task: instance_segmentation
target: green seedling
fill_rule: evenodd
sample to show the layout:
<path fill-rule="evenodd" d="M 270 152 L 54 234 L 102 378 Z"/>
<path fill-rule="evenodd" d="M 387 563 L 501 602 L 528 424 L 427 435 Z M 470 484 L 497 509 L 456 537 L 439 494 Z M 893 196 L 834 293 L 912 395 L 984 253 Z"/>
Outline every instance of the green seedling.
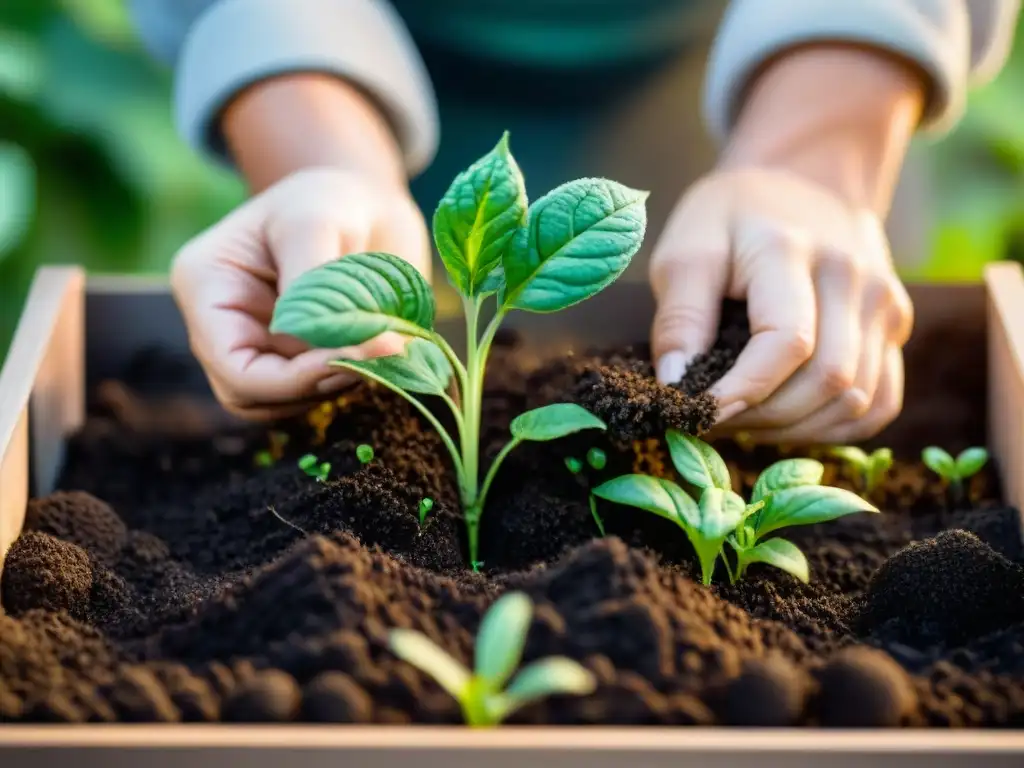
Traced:
<path fill-rule="evenodd" d="M 602 449 L 594 447 L 587 452 L 587 462 L 591 468 L 597 471 L 603 470 L 607 463 L 607 455 Z"/>
<path fill-rule="evenodd" d="M 430 498 L 428 497 L 421 500 L 418 507 L 418 514 L 421 527 L 425 521 L 427 516 L 433 508 L 435 502 Z"/>
<path fill-rule="evenodd" d="M 476 641 L 474 670 L 469 670 L 423 634 L 413 630 L 395 629 L 390 632 L 389 647 L 395 655 L 429 675 L 459 702 L 466 723 L 474 728 L 496 726 L 524 705 L 551 695 L 585 695 L 594 691 L 596 682 L 592 674 L 576 662 L 564 657 L 549 657 L 527 665 L 512 679 L 513 674 L 520 663 L 533 612 L 532 602 L 524 593 L 514 592 L 500 597 L 484 616 Z"/>
<path fill-rule="evenodd" d="M 361 464 L 365 465 L 372 461 L 374 457 L 374 449 L 369 444 L 360 444 L 356 449 L 356 455 Z"/>
<path fill-rule="evenodd" d="M 869 454 L 856 446 L 837 446 L 829 450 L 830 455 L 843 461 L 854 474 L 865 496 L 871 496 L 893 465 L 893 455 L 890 448 L 879 448 Z"/>
<path fill-rule="evenodd" d="M 298 467 L 307 475 L 314 478 L 320 482 L 326 482 L 331 466 L 330 462 L 320 462 L 314 454 L 307 454 L 298 459 Z"/>
<path fill-rule="evenodd" d="M 922 453 L 922 460 L 925 465 L 946 481 L 955 498 L 962 498 L 964 481 L 978 473 L 987 463 L 989 456 L 988 451 L 981 447 L 975 447 L 967 448 L 954 459 L 948 452 L 938 447 L 931 446 L 924 449 Z"/>
<path fill-rule="evenodd" d="M 275 462 L 272 453 L 268 450 L 260 450 L 254 456 L 254 462 L 257 466 L 265 468 L 272 466 Z"/>
<path fill-rule="evenodd" d="M 588 496 L 589 507 L 593 518 L 598 529 L 602 537 L 606 537 L 606 532 L 603 523 L 603 521 L 597 510 L 597 499 L 592 491 Z"/>
<path fill-rule="evenodd" d="M 602 537 L 606 535 L 603 521 L 598 513 L 596 499 L 589 490 L 589 484 L 586 478 L 582 475 L 583 463 L 575 457 L 567 457 L 564 462 L 567 468 L 577 479 L 580 485 L 588 490 L 588 501 L 591 514 Z M 587 462 L 594 470 L 601 470 L 606 464 L 606 455 L 601 449 L 591 448 L 587 454 Z"/>
<path fill-rule="evenodd" d="M 603 290 L 620 276 L 642 244 L 646 226 L 646 193 L 607 179 L 588 178 L 565 183 L 528 205 L 523 176 L 510 151 L 507 132 L 492 150 L 457 176 L 433 213 L 433 234 L 450 282 L 462 297 L 466 328 L 466 357 L 462 362 L 447 341 L 434 330 L 435 300 L 429 284 L 409 262 L 388 253 L 357 253 L 306 272 L 290 284 L 275 304 L 271 332 L 291 335 L 317 348 L 345 348 L 362 344 L 383 333 L 394 332 L 411 337 L 403 354 L 367 360 L 336 359 L 332 365 L 354 371 L 408 399 L 438 432 L 454 464 L 467 530 L 470 560 L 477 569 L 479 525 L 490 485 L 507 454 L 523 441 L 550 441 L 586 429 L 606 429 L 605 423 L 576 404 L 553 404 L 522 414 L 511 423 L 511 439 L 482 474 L 480 451 L 481 409 L 486 364 L 492 343 L 503 320 L 514 310 L 548 314 L 576 305 Z M 415 395 L 439 396 L 452 411 L 456 432 L 454 437 Z M 493 315 L 484 327 L 484 308 L 493 296 Z"/>
<path fill-rule="evenodd" d="M 733 491 L 727 465 L 711 446 L 697 438 L 670 429 L 666 437 L 673 465 L 685 482 L 696 490 L 697 502 L 678 484 L 669 480 L 636 474 L 617 477 L 594 489 L 594 494 L 609 501 L 645 510 L 670 520 L 683 529 L 697 554 L 704 586 L 710 584 L 716 563 L 721 556 L 733 584 L 741 579 L 750 563 L 761 562 L 780 568 L 806 583 L 810 580 L 807 559 L 796 545 L 782 538 L 763 539 L 767 535 L 785 527 L 825 522 L 859 512 L 879 512 L 876 508 L 846 490 L 820 485 L 825 468 L 819 461 L 802 458 L 781 460 L 766 468 L 756 480 L 749 503 Z M 727 542 L 736 555 L 735 569 L 731 567 L 723 548 Z"/>
<path fill-rule="evenodd" d="M 567 457 L 564 461 L 566 467 L 571 474 L 575 475 L 579 475 L 582 470 L 583 466 L 582 462 L 578 459 L 574 457 Z"/>

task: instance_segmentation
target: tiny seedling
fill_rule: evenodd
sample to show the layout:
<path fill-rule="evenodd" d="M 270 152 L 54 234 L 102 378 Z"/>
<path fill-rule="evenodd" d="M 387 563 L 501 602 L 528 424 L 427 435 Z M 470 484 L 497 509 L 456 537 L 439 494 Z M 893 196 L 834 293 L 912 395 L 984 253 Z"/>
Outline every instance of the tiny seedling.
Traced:
<path fill-rule="evenodd" d="M 466 723 L 473 727 L 496 726 L 524 705 L 551 695 L 585 695 L 594 691 L 596 682 L 592 674 L 576 662 L 565 657 L 549 657 L 528 665 L 511 678 L 520 663 L 533 612 L 532 602 L 524 593 L 514 592 L 500 597 L 483 617 L 475 646 L 475 663 L 472 672 L 421 633 L 413 630 L 395 629 L 390 632 L 389 647 L 395 655 L 429 675 L 459 702 Z"/>
<path fill-rule="evenodd" d="M 582 470 L 583 466 L 582 462 L 578 459 L 574 457 L 567 457 L 564 461 L 566 467 L 571 474 L 575 475 L 579 475 Z"/>
<path fill-rule="evenodd" d="M 330 462 L 319 462 L 318 458 L 313 454 L 307 454 L 298 459 L 298 467 L 307 475 L 314 478 L 320 482 L 326 482 L 331 466 Z"/>
<path fill-rule="evenodd" d="M 254 462 L 257 466 L 266 468 L 272 466 L 275 462 L 274 458 L 270 450 L 261 450 L 256 453 L 254 457 Z"/>
<path fill-rule="evenodd" d="M 374 456 L 374 449 L 369 444 L 360 444 L 356 449 L 356 455 L 361 464 L 367 464 L 373 460 Z"/>
<path fill-rule="evenodd" d="M 869 454 L 856 446 L 838 446 L 830 449 L 829 453 L 844 462 L 854 474 L 865 496 L 871 496 L 893 465 L 893 455 L 890 448 L 879 448 Z"/>
<path fill-rule="evenodd" d="M 879 511 L 857 496 L 842 489 L 819 485 L 825 468 L 819 461 L 801 458 L 781 460 L 766 468 L 756 480 L 749 503 L 733 491 L 727 465 L 711 446 L 697 438 L 671 430 L 665 435 L 672 461 L 679 474 L 699 495 L 697 502 L 679 485 L 670 480 L 637 474 L 625 475 L 609 480 L 594 490 L 595 495 L 612 502 L 639 508 L 670 520 L 682 528 L 691 542 L 700 563 L 703 585 L 710 585 L 717 560 L 721 557 L 733 584 L 741 579 L 750 563 L 763 562 L 784 570 L 806 583 L 810 579 L 807 559 L 796 545 L 782 538 L 763 539 L 767 535 L 785 527 L 830 521 L 853 513 Z M 736 554 L 736 566 L 732 568 L 723 549 L 727 542 Z"/>
<path fill-rule="evenodd" d="M 964 481 L 973 476 L 982 469 L 987 462 L 989 457 L 988 451 L 981 447 L 975 447 L 967 448 L 954 459 L 948 452 L 938 447 L 931 446 L 924 449 L 922 453 L 922 460 L 925 465 L 946 481 L 950 490 L 956 499 L 962 498 Z"/>
<path fill-rule="evenodd" d="M 420 501 L 418 508 L 418 514 L 421 527 L 425 521 L 427 516 L 433 508 L 434 504 L 433 499 L 426 497 Z"/>
<path fill-rule="evenodd" d="M 598 512 L 596 499 L 589 489 L 589 481 L 582 475 L 583 463 L 575 457 L 566 457 L 565 464 L 570 473 L 576 477 L 579 484 L 588 491 L 588 502 L 591 513 L 597 528 L 603 538 L 606 534 L 603 522 Z M 587 464 L 596 471 L 603 469 L 606 464 L 607 458 L 605 452 L 598 448 L 591 448 L 587 454 Z"/>
<path fill-rule="evenodd" d="M 591 468 L 597 471 L 603 470 L 607 463 L 607 455 L 601 448 L 592 447 L 587 454 L 587 462 Z"/>
<path fill-rule="evenodd" d="M 290 284 L 277 301 L 271 324 L 271 332 L 291 335 L 317 348 L 345 348 L 362 344 L 383 333 L 394 332 L 411 337 L 403 354 L 366 360 L 337 359 L 331 365 L 352 370 L 408 399 L 438 432 L 453 462 L 466 524 L 470 560 L 476 571 L 480 520 L 491 483 L 507 454 L 523 441 L 549 441 L 586 429 L 606 429 L 605 423 L 578 405 L 566 403 L 550 405 L 519 415 L 511 424 L 511 439 L 482 474 L 480 450 L 481 414 L 484 376 L 490 348 L 502 322 L 512 310 L 549 314 L 576 305 L 603 290 L 620 276 L 642 244 L 646 226 L 646 193 L 607 179 L 587 178 L 565 183 L 528 205 L 523 176 L 510 151 L 507 132 L 492 150 L 456 177 L 433 214 L 433 237 L 452 285 L 462 297 L 466 327 L 466 358 L 464 363 L 434 327 L 435 301 L 430 286 L 415 267 L 395 255 L 375 252 L 349 255 L 306 272 Z M 415 394 L 440 397 L 453 414 L 456 434 L 451 434 Z M 494 296 L 493 314 L 481 333 L 486 302 Z"/>

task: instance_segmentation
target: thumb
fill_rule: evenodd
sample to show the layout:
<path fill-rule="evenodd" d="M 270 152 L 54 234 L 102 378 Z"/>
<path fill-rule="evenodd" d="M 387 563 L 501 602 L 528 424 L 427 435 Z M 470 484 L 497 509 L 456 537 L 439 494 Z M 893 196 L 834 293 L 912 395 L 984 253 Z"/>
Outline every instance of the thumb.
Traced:
<path fill-rule="evenodd" d="M 651 345 L 658 381 L 665 385 L 679 382 L 695 356 L 707 351 L 714 342 L 720 320 L 721 302 L 727 286 L 729 264 L 727 250 L 717 252 L 691 253 L 686 256 L 670 256 L 652 260 L 651 281 L 657 305 L 652 332 Z"/>

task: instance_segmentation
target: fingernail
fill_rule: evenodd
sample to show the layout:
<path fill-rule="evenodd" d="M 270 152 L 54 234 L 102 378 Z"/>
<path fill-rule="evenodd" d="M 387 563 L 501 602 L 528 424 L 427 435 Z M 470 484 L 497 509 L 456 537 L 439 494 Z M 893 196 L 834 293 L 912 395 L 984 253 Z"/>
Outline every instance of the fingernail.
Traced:
<path fill-rule="evenodd" d="M 318 382 L 316 386 L 317 393 L 326 394 L 332 393 L 345 387 L 352 382 L 353 376 L 348 373 L 342 373 L 333 375 Z"/>
<path fill-rule="evenodd" d="M 737 401 L 726 406 L 720 410 L 715 424 L 721 424 L 745 411 L 748 407 L 747 403 L 741 401 Z"/>
<path fill-rule="evenodd" d="M 657 380 L 664 385 L 669 385 L 677 383 L 682 379 L 692 357 L 679 350 L 665 353 L 658 361 L 656 366 Z"/>

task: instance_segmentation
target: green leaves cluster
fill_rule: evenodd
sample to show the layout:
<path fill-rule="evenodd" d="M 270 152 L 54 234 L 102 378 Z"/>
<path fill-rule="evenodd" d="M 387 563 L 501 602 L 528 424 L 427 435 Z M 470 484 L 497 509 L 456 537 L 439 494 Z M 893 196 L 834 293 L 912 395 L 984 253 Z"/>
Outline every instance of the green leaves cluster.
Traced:
<path fill-rule="evenodd" d="M 532 602 L 524 593 L 514 592 L 500 597 L 484 616 L 476 641 L 474 670 L 470 671 L 419 631 L 401 629 L 391 630 L 388 643 L 393 653 L 432 677 L 460 703 L 466 724 L 477 727 L 497 726 L 516 710 L 529 703 L 551 695 L 590 694 L 596 685 L 593 675 L 579 664 L 565 657 L 550 657 L 532 663 L 512 677 L 520 663 L 533 612 Z"/>
<path fill-rule="evenodd" d="M 869 454 L 862 449 L 855 446 L 837 446 L 830 449 L 830 454 L 846 463 L 854 472 L 865 495 L 870 496 L 874 492 L 893 465 L 893 454 L 890 448 L 879 448 Z"/>
<path fill-rule="evenodd" d="M 297 463 L 299 468 L 307 475 L 315 479 L 320 482 L 326 482 L 328 476 L 332 465 L 328 462 L 320 462 L 314 454 L 307 454 L 299 458 Z"/>
<path fill-rule="evenodd" d="M 750 563 L 763 562 L 784 570 L 804 582 L 809 581 L 809 570 L 806 558 L 796 545 L 785 539 L 764 537 L 786 527 L 826 522 L 857 512 L 879 512 L 876 508 L 846 490 L 819 485 L 825 468 L 819 461 L 803 458 L 782 460 L 766 468 L 757 479 L 748 502 L 734 492 L 727 465 L 711 446 L 697 438 L 670 429 L 665 437 L 673 464 L 685 483 L 692 489 L 692 496 L 680 485 L 669 480 L 636 474 L 624 475 L 608 481 L 593 490 L 594 495 L 612 502 L 642 509 L 670 520 L 681 527 L 691 542 L 701 566 L 703 584 L 709 585 L 718 559 L 722 559 L 733 583 L 741 579 Z M 727 542 L 735 555 L 735 565 L 731 566 L 724 549 Z"/>
<path fill-rule="evenodd" d="M 411 337 L 403 354 L 369 360 L 337 360 L 332 365 L 352 370 L 406 397 L 438 431 L 455 465 L 467 527 L 471 562 L 478 569 L 478 525 L 489 486 L 506 454 L 523 441 L 549 441 L 585 429 L 605 429 L 604 423 L 577 405 L 557 404 L 529 412 L 512 421 L 510 442 L 500 451 L 481 482 L 479 448 L 483 378 L 490 347 L 502 320 L 512 309 L 546 314 L 570 307 L 600 292 L 622 274 L 641 245 L 646 227 L 645 193 L 605 179 L 589 178 L 567 182 L 529 204 L 523 176 L 511 153 L 507 132 L 492 150 L 456 177 L 433 215 L 433 237 L 451 282 L 463 298 L 467 331 L 467 356 L 464 364 L 434 328 L 435 304 L 431 288 L 415 268 L 396 256 L 384 253 L 355 253 L 306 273 L 295 280 L 276 302 L 270 331 L 294 336 L 318 348 L 354 347 L 388 331 Z M 454 437 L 414 394 L 440 397 L 452 412 L 457 432 Z M 495 297 L 494 317 L 482 332 L 479 325 L 486 299 Z"/>

